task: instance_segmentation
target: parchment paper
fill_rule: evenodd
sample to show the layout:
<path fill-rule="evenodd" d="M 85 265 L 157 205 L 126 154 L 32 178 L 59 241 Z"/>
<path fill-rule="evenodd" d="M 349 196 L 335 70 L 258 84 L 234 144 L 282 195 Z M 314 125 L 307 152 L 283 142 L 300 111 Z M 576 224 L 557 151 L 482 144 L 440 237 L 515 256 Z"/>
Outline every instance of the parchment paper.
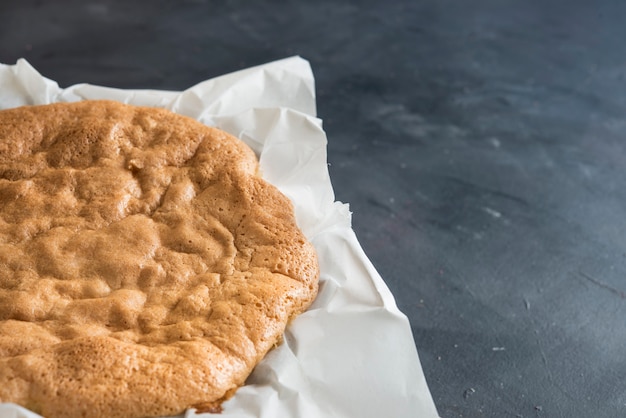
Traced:
<path fill-rule="evenodd" d="M 388 288 L 363 251 L 351 227 L 351 215 L 347 204 L 336 202 L 327 168 L 326 137 L 321 121 L 316 118 L 314 79 L 308 62 L 297 56 L 204 81 L 182 92 L 146 90 L 125 90 L 82 84 L 62 89 L 54 81 L 44 78 L 24 59 L 13 65 L 0 65 L 0 108 L 89 99 L 112 99 L 131 104 L 164 107 L 228 131 L 249 144 L 259 156 L 263 177 L 274 184 L 293 201 L 298 223 L 319 253 L 321 275 L 319 296 L 309 310 L 294 320 L 288 328 L 282 345 L 270 352 L 232 399 L 224 403 L 221 417 L 262 417 L 415 418 L 435 418 L 437 413 L 426 383 L 406 316 L 399 311 Z M 14 405 L 0 404 L 0 418 L 37 417 L 33 413 Z M 184 417 L 210 417 L 191 410 Z"/>

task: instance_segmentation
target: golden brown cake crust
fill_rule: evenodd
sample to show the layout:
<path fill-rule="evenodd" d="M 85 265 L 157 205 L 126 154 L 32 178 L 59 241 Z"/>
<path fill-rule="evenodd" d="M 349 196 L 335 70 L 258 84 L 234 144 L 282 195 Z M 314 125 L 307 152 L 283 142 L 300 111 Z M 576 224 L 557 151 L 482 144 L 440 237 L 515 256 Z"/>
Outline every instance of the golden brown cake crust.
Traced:
<path fill-rule="evenodd" d="M 243 383 L 253 368 L 280 338 L 289 320 L 306 309 L 316 296 L 319 271 L 315 252 L 296 225 L 290 200 L 257 175 L 257 158 L 245 144 L 226 133 L 165 110 L 130 106 L 108 101 L 88 101 L 28 107 L 0 111 L 0 402 L 15 402 L 49 418 L 93 416 L 136 417 L 179 414 L 193 405 L 214 405 Z"/>

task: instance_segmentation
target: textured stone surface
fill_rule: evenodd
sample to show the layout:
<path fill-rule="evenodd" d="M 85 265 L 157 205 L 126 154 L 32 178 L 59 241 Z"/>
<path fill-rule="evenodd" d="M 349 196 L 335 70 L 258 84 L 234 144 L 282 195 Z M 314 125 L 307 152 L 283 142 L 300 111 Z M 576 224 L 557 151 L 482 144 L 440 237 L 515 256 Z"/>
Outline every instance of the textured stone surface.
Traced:
<path fill-rule="evenodd" d="M 0 3 L 0 61 L 11 63 L 23 56 L 46 75 L 66 86 L 81 81 L 114 86 L 180 89 L 219 74 L 295 54 L 310 59 L 316 76 L 319 112 L 329 137 L 330 171 L 337 199 L 351 203 L 355 229 L 365 250 L 394 293 L 400 308 L 409 316 L 426 376 L 442 418 L 483 416 L 612 417 L 623 415 L 625 400 L 623 350 L 626 278 L 626 192 L 624 188 L 626 89 L 623 43 L 626 38 L 626 6 L 620 1 L 447 0 L 273 2 L 143 1 L 29 1 Z"/>

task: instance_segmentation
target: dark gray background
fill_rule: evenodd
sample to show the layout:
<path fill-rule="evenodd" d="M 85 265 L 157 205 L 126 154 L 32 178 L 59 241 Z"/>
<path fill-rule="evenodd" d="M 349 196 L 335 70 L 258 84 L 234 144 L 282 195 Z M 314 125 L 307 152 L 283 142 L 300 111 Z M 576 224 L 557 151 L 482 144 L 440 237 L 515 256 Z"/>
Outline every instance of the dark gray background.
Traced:
<path fill-rule="evenodd" d="M 328 135 L 330 171 L 337 199 L 351 204 L 355 230 L 365 250 L 393 292 L 401 309 L 409 316 L 429 387 L 442 417 L 626 417 L 626 190 L 623 183 L 626 159 L 626 1 L 535 0 L 305 1 L 26 1 L 0 2 L 0 62 L 12 64 L 21 56 L 63 87 L 82 82 L 125 88 L 182 89 L 214 76 L 296 54 L 309 60 L 316 75 L 319 113 Z"/>

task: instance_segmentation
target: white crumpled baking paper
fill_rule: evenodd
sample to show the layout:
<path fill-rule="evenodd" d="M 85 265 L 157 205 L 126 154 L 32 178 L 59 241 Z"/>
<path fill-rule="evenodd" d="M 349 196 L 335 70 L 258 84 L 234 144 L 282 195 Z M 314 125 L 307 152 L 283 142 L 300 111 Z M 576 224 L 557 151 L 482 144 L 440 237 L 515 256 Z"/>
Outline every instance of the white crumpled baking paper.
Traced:
<path fill-rule="evenodd" d="M 371 418 L 437 417 L 437 412 L 428 389 L 418 357 L 408 320 L 397 308 L 392 294 L 363 251 L 351 227 L 351 216 L 347 205 L 335 201 L 327 167 L 326 138 L 321 121 L 316 118 L 314 79 L 308 62 L 297 56 L 208 80 L 181 92 L 146 90 L 125 90 L 82 84 L 62 89 L 54 81 L 44 78 L 24 59 L 13 65 L 0 65 L 0 108 L 90 99 L 112 99 L 131 104 L 164 107 L 228 131 L 248 143 L 259 156 L 263 176 L 290 197 L 294 204 L 298 223 L 319 253 L 321 276 L 319 296 L 309 310 L 294 320 L 287 329 L 283 344 L 268 354 L 233 398 L 224 403 L 221 417 L 256 418 L 303 417 Z M 0 404 L 0 418 L 37 417 L 33 413 L 11 404 Z M 189 410 L 184 417 L 210 416 Z"/>

